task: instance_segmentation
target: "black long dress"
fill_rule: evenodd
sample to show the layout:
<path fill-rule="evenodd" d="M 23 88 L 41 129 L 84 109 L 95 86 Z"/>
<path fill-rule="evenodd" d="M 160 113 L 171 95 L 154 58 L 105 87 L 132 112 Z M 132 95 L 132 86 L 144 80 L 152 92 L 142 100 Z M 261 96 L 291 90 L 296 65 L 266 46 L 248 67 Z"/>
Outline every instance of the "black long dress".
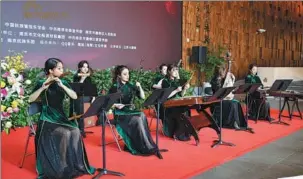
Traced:
<path fill-rule="evenodd" d="M 163 125 L 163 130 L 165 135 L 172 138 L 175 138 L 182 141 L 186 141 L 190 140 L 190 135 L 185 129 L 183 120 L 188 120 L 184 118 L 187 118 L 189 115 L 189 109 L 186 107 L 175 107 L 165 108 L 162 106 L 159 108 L 164 110 L 160 110 L 160 118 L 162 119 Z M 178 80 L 173 80 L 168 78 L 164 78 L 162 82 L 162 88 L 177 88 L 181 86 Z M 181 91 L 170 98 L 171 99 L 176 98 L 180 98 L 181 96 Z"/>
<path fill-rule="evenodd" d="M 38 173 L 38 178 L 45 179 L 71 179 L 86 174 L 93 174 L 96 170 L 89 165 L 87 158 L 84 144 L 76 121 L 68 119 L 63 109 L 63 101 L 65 97 L 65 91 L 56 83 L 52 83 L 49 88 L 43 91 L 40 96 L 42 103 L 42 111 L 39 118 L 35 139 L 36 155 L 36 169 Z M 34 91 L 40 88 L 45 80 L 40 80 L 34 89 Z M 69 87 L 68 83 L 62 79 L 62 82 L 65 86 Z"/>
<path fill-rule="evenodd" d="M 87 96 L 77 96 L 79 97 L 75 100 L 71 99 L 71 110 L 74 114 L 72 115 L 80 115 L 84 113 L 84 103 L 89 102 L 93 99 L 92 98 Z M 84 118 L 81 117 L 78 121 L 80 132 L 81 130 L 82 135 L 86 136 L 85 135 L 84 128 Z M 91 78 L 89 75 L 88 78 L 87 76 L 83 82 L 84 86 L 86 84 L 92 84 Z M 80 82 L 81 78 L 77 73 L 73 78 L 73 82 L 77 82 L 76 83 Z"/>
<path fill-rule="evenodd" d="M 232 128 L 247 127 L 247 122 L 245 119 L 242 108 L 240 102 L 234 99 L 232 100 L 223 100 L 222 105 L 223 109 L 222 110 L 222 115 L 223 117 L 222 122 L 222 126 L 226 128 Z M 211 79 L 211 83 L 213 94 L 222 87 L 225 79 L 221 79 L 215 76 Z M 211 111 L 213 114 L 214 119 L 218 122 L 220 121 L 220 103 L 216 103 L 211 107 Z"/>
<path fill-rule="evenodd" d="M 116 122 L 116 128 L 118 132 L 122 137 L 125 144 L 125 150 L 129 151 L 132 155 L 157 155 L 157 147 L 150 134 L 147 122 L 147 119 L 143 112 L 134 109 L 130 106 L 126 106 L 121 109 L 114 109 L 114 118 Z M 135 96 L 139 96 L 140 92 L 137 87 L 129 83 L 124 84 L 120 83 L 119 84 L 115 84 L 110 88 L 109 93 L 114 93 L 118 91 L 122 92 L 122 98 L 116 103 L 129 104 L 133 104 L 132 100 Z"/>
<path fill-rule="evenodd" d="M 250 119 L 263 119 L 271 121 L 270 110 L 270 105 L 268 101 L 266 101 L 266 96 L 262 92 L 256 91 L 254 93 L 249 96 L 249 104 L 250 102 L 249 113 Z M 245 79 L 245 83 L 253 84 L 258 83 L 262 84 L 261 80 L 259 77 L 259 76 L 248 74 Z"/>

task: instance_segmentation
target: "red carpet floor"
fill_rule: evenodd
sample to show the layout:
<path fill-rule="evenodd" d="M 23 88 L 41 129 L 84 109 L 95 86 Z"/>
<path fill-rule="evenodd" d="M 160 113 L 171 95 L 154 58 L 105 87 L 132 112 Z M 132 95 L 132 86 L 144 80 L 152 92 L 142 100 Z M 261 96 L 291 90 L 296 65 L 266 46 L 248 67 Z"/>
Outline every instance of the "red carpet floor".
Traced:
<path fill-rule="evenodd" d="M 119 152 L 115 142 L 107 146 L 107 169 L 122 172 L 126 176 L 122 178 L 139 179 L 146 178 L 153 179 L 188 178 L 216 166 L 226 162 L 238 156 L 242 155 L 266 144 L 303 128 L 303 121 L 296 117 L 291 121 L 287 118 L 283 118 L 285 121 L 290 123 L 290 126 L 279 125 L 275 124 L 270 124 L 264 121 L 259 121 L 256 125 L 253 121 L 249 121 L 249 125 L 255 130 L 256 134 L 251 134 L 247 132 L 230 130 L 227 129 L 223 130 L 223 140 L 236 144 L 235 147 L 220 146 L 214 149 L 210 147 L 213 140 L 218 138 L 213 130 L 207 128 L 203 129 L 199 132 L 200 140 L 200 146 L 195 146 L 194 140 L 187 142 L 174 141 L 161 135 L 159 139 L 160 148 L 168 149 L 170 152 L 161 153 L 165 159 L 161 160 L 154 156 L 145 157 L 135 156 L 123 151 Z M 22 170 L 18 167 L 23 153 L 28 132 L 28 128 L 21 128 L 16 131 L 12 131 L 10 135 L 2 134 L 2 143 L 1 147 L 2 151 L 2 168 L 1 179 L 33 179 L 36 177 L 35 164 L 35 159 L 34 155 L 27 157 Z M 85 141 L 87 151 L 90 164 L 96 167 L 102 167 L 102 160 L 100 142 L 101 137 L 100 127 L 87 128 L 95 134 L 89 134 Z M 29 151 L 34 152 L 33 138 L 30 140 Z M 109 130 L 107 132 L 107 141 L 112 141 L 112 136 Z M 116 178 L 118 177 L 106 175 L 101 178 Z M 84 176 L 80 179 L 91 178 L 91 176 Z M 275 111 L 273 117 L 278 117 Z M 120 141 L 122 147 L 124 142 Z M 155 138 L 155 131 L 153 135 Z"/>

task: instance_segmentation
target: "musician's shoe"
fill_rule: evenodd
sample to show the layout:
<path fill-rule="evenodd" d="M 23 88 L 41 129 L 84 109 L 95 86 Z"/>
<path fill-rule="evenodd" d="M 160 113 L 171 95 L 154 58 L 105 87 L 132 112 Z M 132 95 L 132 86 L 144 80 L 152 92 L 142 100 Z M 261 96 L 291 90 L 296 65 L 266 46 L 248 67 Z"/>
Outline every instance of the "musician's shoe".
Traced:
<path fill-rule="evenodd" d="M 189 141 L 190 140 L 190 136 L 185 134 L 181 134 L 180 136 L 177 136 L 177 140 L 184 141 Z"/>
<path fill-rule="evenodd" d="M 274 121 L 276 119 L 274 119 L 270 117 L 266 119 L 270 122 L 270 123 Z"/>
<path fill-rule="evenodd" d="M 85 132 L 81 132 L 82 137 L 85 138 L 86 138 L 86 136 Z"/>
<path fill-rule="evenodd" d="M 237 129 L 241 129 L 236 121 L 235 123 L 234 121 L 234 128 Z"/>

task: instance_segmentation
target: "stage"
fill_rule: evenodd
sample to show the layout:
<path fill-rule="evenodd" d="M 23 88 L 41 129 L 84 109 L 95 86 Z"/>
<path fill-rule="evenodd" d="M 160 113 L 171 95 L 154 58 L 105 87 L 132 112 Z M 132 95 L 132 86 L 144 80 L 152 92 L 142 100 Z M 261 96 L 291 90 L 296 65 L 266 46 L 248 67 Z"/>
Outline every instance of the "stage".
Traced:
<path fill-rule="evenodd" d="M 211 148 L 212 141 L 218 138 L 214 131 L 208 128 L 204 128 L 199 132 L 200 142 L 200 146 L 195 146 L 195 142 L 193 139 L 188 142 L 175 141 L 163 136 L 160 132 L 159 143 L 160 148 L 170 150 L 162 154 L 164 158 L 162 161 L 155 156 L 144 157 L 140 156 L 134 156 L 127 152 L 119 152 L 117 145 L 114 143 L 107 145 L 107 168 L 111 170 L 117 171 L 125 174 L 125 178 L 139 179 L 144 178 L 151 178 L 155 179 L 159 178 L 188 178 L 231 160 L 266 144 L 295 132 L 303 128 L 303 121 L 295 116 L 291 121 L 287 118 L 281 118 L 290 124 L 290 126 L 271 124 L 265 121 L 259 121 L 256 125 L 253 121 L 249 121 L 249 126 L 255 130 L 255 135 L 247 132 L 228 129 L 223 129 L 223 140 L 236 144 L 235 147 L 220 146 L 216 148 Z M 28 133 L 28 128 L 18 128 L 17 131 L 12 131 L 10 135 L 2 134 L 2 174 L 1 178 L 6 179 L 13 179 L 17 178 L 32 179 L 36 177 L 35 162 L 34 154 L 26 158 L 23 169 L 18 168 L 24 151 L 25 144 Z M 102 167 L 101 138 L 101 127 L 96 127 L 86 129 L 95 133 L 89 135 L 84 139 L 90 164 L 96 167 Z M 113 142 L 113 137 L 108 128 L 106 142 Z M 29 151 L 34 153 L 33 137 L 30 141 Z M 277 110 L 272 110 L 273 117 L 277 119 Z M 80 177 L 80 179 L 91 178 L 90 175 Z M 116 176 L 104 176 L 101 178 L 112 178 Z M 153 121 L 152 131 L 155 127 L 155 121 Z M 123 150 L 123 141 L 120 141 L 120 144 Z M 152 132 L 154 139 L 155 137 L 155 132 Z"/>

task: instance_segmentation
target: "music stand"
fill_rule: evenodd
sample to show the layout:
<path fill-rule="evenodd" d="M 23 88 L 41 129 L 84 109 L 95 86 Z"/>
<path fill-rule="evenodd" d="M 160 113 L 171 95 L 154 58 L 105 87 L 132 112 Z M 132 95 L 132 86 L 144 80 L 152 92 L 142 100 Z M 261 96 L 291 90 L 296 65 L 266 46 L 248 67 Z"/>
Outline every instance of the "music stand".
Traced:
<path fill-rule="evenodd" d="M 124 176 L 124 174 L 118 172 L 107 170 L 106 166 L 106 162 L 105 137 L 105 121 L 107 120 L 106 111 L 108 111 L 116 101 L 120 98 L 121 94 L 121 92 L 116 92 L 118 93 L 114 93 L 104 96 L 100 96 L 95 99 L 95 100 L 84 115 L 82 116 L 85 117 L 83 118 L 92 116 L 97 115 L 100 117 L 98 118 L 102 118 L 102 150 L 103 156 L 102 154 L 103 160 L 103 168 L 98 168 L 97 171 L 99 171 L 99 174 L 92 178 L 95 179 L 96 179 L 102 176 L 103 175 L 108 175 L 106 174 L 120 176 Z"/>
<path fill-rule="evenodd" d="M 273 93 L 277 92 L 279 96 L 279 120 L 274 122 L 271 123 L 273 124 L 280 124 L 289 125 L 289 124 L 283 121 L 281 121 L 281 116 L 282 112 L 281 105 L 282 91 L 285 91 L 293 80 L 291 79 L 278 79 L 280 80 L 275 80 L 274 84 L 272 86 L 269 91 L 271 92 L 269 93 Z"/>
<path fill-rule="evenodd" d="M 214 141 L 214 143 L 211 147 L 213 148 L 219 145 L 234 146 L 235 146 L 235 144 L 228 142 L 223 141 L 222 138 L 222 115 L 223 101 L 225 97 L 233 91 L 236 87 L 228 87 L 224 88 L 220 88 L 218 91 L 217 90 L 213 96 L 209 97 L 207 101 L 209 102 L 214 101 L 220 101 L 220 126 L 219 139 Z"/>
<path fill-rule="evenodd" d="M 84 96 L 90 96 L 90 97 L 94 96 L 98 96 L 97 93 L 97 89 L 96 85 L 89 83 L 80 83 L 76 82 L 74 83 L 70 83 L 71 88 L 77 93 L 77 96 L 81 97 L 81 101 L 80 101 L 84 108 Z M 83 125 L 83 130 L 84 134 L 88 133 L 92 134 L 94 132 L 90 131 L 85 131 L 84 128 L 84 123 Z M 83 124 L 84 122 L 84 116 L 83 118 Z"/>
<path fill-rule="evenodd" d="M 248 105 L 250 104 L 249 102 L 249 98 L 248 98 L 250 94 L 254 93 L 262 84 L 258 83 L 254 84 L 246 84 L 240 85 L 236 91 L 235 90 L 234 94 L 243 94 L 243 92 L 246 96 L 246 114 L 245 119 L 247 126 L 245 128 L 235 129 L 238 130 L 242 130 L 247 131 L 251 133 L 255 133 L 252 128 L 249 128 L 248 125 L 248 115 L 249 109 Z"/>
<path fill-rule="evenodd" d="M 159 121 L 160 105 L 164 103 L 168 98 L 169 96 L 176 88 L 165 88 L 163 89 L 157 89 L 153 91 L 151 95 L 147 98 L 143 104 L 144 107 L 153 105 L 157 107 L 156 116 L 157 116 L 156 129 L 156 144 L 158 149 L 157 154 L 157 155 L 160 159 L 164 159 L 163 158 L 160 152 L 166 152 L 169 150 L 163 149 L 160 150 L 158 144 L 158 131 Z"/>

